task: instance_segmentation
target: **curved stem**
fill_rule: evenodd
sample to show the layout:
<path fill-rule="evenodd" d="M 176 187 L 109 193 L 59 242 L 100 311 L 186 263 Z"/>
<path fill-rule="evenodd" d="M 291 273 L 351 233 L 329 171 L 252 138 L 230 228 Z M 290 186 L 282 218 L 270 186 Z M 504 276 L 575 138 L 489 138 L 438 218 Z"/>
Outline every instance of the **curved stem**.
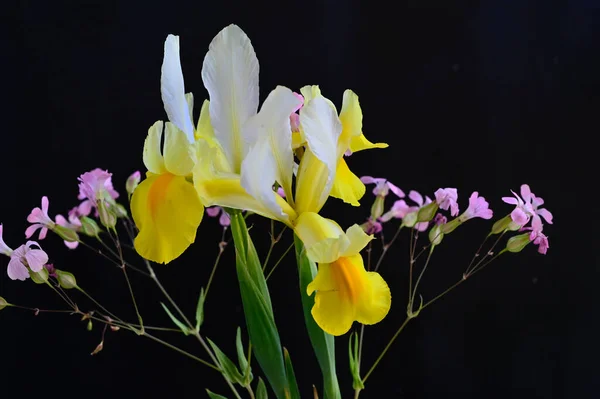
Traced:
<path fill-rule="evenodd" d="M 265 279 L 268 280 L 271 275 L 275 270 L 277 267 L 285 257 L 291 250 L 294 246 L 294 245 L 293 241 L 292 243 L 286 250 L 273 267 L 267 275 Z"/>
<path fill-rule="evenodd" d="M 395 241 L 398 238 L 399 234 L 403 227 L 403 224 L 400 224 L 400 225 L 389 243 L 385 244 L 381 255 L 376 264 L 374 271 L 378 271 L 378 269 L 380 266 L 386 254 L 391 246 Z"/>

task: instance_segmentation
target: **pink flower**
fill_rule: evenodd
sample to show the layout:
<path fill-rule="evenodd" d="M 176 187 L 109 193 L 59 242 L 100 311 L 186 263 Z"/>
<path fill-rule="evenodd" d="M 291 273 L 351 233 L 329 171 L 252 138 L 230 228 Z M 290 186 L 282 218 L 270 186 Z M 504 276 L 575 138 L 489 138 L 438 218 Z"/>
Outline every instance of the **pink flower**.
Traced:
<path fill-rule="evenodd" d="M 447 217 L 441 214 L 442 213 L 437 213 L 433 220 L 434 224 L 439 226 L 447 223 Z"/>
<path fill-rule="evenodd" d="M 3 239 L 3 226 L 4 225 L 0 224 L 0 253 L 5 254 L 3 255 L 9 256 L 12 254 L 13 250 L 9 247 L 6 244 Z"/>
<path fill-rule="evenodd" d="M 385 179 L 386 178 L 374 178 L 370 176 L 362 176 L 360 179 L 362 183 L 367 184 L 375 184 L 375 188 L 373 190 L 373 195 L 384 197 L 388 195 L 389 191 L 391 191 L 400 198 L 404 198 L 405 196 L 404 192 L 399 188 Z"/>
<path fill-rule="evenodd" d="M 89 172 L 86 172 L 77 179 L 80 181 L 78 199 L 82 200 L 86 199 L 92 202 L 93 207 L 99 199 L 105 199 L 105 192 L 113 199 L 119 198 L 119 194 L 114 190 L 111 179 L 112 174 L 97 168 Z"/>
<path fill-rule="evenodd" d="M 283 198 L 287 197 L 286 196 L 285 192 L 282 187 L 278 187 L 276 191 L 278 195 L 282 197 Z"/>
<path fill-rule="evenodd" d="M 544 233 L 538 232 L 535 237 L 533 241 L 534 245 L 538 245 L 538 252 L 541 254 L 546 254 L 549 247 L 548 237 L 543 234 Z M 531 235 L 530 238 L 531 240 Z"/>
<path fill-rule="evenodd" d="M 469 199 L 469 205 L 466 211 L 461 216 L 465 221 L 469 219 L 479 217 L 479 218 L 488 219 L 492 218 L 494 212 L 489 208 L 489 204 L 484 197 L 479 196 L 477 191 L 472 193 Z"/>
<path fill-rule="evenodd" d="M 7 271 L 9 278 L 16 280 L 25 281 L 29 276 L 28 266 L 33 272 L 40 272 L 48 260 L 48 256 L 41 248 L 37 242 L 29 241 L 26 244 L 22 245 L 12 252 Z M 38 247 L 38 249 L 31 249 L 34 245 Z"/>
<path fill-rule="evenodd" d="M 218 206 L 213 206 L 215 207 L 206 208 L 206 211 L 209 217 L 216 217 L 220 214 L 219 220 L 219 224 L 224 227 L 226 227 L 230 225 L 230 219 L 227 213 L 222 208 Z"/>
<path fill-rule="evenodd" d="M 405 217 L 407 213 L 413 212 L 418 210 L 418 207 L 410 206 L 403 200 L 398 200 L 394 202 L 394 203 L 391 209 L 383 215 L 380 219 L 380 221 L 385 222 L 389 221 L 393 218 L 401 219 Z"/>
<path fill-rule="evenodd" d="M 413 190 L 409 191 L 409 198 L 418 205 L 416 211 L 433 201 L 427 196 L 423 200 L 423 196 L 419 193 Z M 415 224 L 414 228 L 421 232 L 426 230 L 429 225 L 429 222 L 420 222 Z"/>
<path fill-rule="evenodd" d="M 63 227 L 76 232 L 80 230 L 81 226 L 81 223 L 77 217 L 70 210 L 69 215 L 69 222 L 61 215 L 57 214 L 55 218 L 57 224 Z M 70 241 L 64 240 L 65 245 L 70 249 L 76 249 L 79 243 L 78 241 Z M 78 208 L 73 208 L 76 209 Z"/>
<path fill-rule="evenodd" d="M 361 226 L 366 233 L 369 234 L 377 234 L 381 232 L 383 228 L 382 223 L 378 222 L 380 221 L 375 220 L 371 217 L 369 217 L 366 222 L 362 225 Z"/>
<path fill-rule="evenodd" d="M 43 266 L 48 270 L 49 276 L 53 277 L 57 277 L 56 272 L 56 270 L 53 264 L 48 264 L 48 263 Z"/>
<path fill-rule="evenodd" d="M 446 188 L 444 189 L 440 188 L 434 193 L 435 195 L 436 201 L 440 209 L 447 210 L 450 208 L 451 216 L 456 216 L 459 212 L 459 208 L 457 202 L 458 197 L 456 188 Z"/>
<path fill-rule="evenodd" d="M 49 205 L 49 201 L 47 197 L 43 195 L 42 200 L 42 208 L 37 207 L 33 209 L 27 218 L 28 223 L 34 223 L 26 229 L 25 234 L 26 238 L 30 238 L 38 229 L 41 229 L 39 235 L 39 240 L 42 240 L 46 237 L 48 229 L 52 229 L 55 223 L 51 219 L 48 214 Z"/>
<path fill-rule="evenodd" d="M 502 200 L 506 203 L 516 205 L 515 209 L 511 213 L 511 219 L 517 224 L 524 227 L 532 217 L 532 228 L 541 232 L 542 224 L 541 217 L 550 224 L 552 224 L 553 215 L 544 208 L 538 209 L 545 201 L 540 197 L 536 197 L 531 191 L 529 186 L 527 184 L 523 184 L 520 191 L 521 197 L 512 191 L 514 197 L 503 197 Z"/>
<path fill-rule="evenodd" d="M 126 181 L 126 189 L 127 193 L 131 195 L 141 180 L 141 175 L 140 171 L 137 171 L 130 175 Z"/>

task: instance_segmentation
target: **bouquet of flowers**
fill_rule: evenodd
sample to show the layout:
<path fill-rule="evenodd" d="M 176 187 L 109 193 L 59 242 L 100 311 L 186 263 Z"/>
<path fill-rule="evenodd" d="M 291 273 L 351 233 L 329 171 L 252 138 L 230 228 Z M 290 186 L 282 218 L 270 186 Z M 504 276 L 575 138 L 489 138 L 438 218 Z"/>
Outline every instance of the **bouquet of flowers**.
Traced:
<path fill-rule="evenodd" d="M 518 253 L 532 243 L 542 255 L 549 247 L 543 223 L 552 224 L 552 214 L 543 207 L 544 201 L 523 184 L 519 192 L 501 199 L 513 207 L 492 222 L 494 215 L 486 199 L 477 192 L 470 193 L 467 204 L 459 205 L 457 188 L 438 188 L 430 198 L 413 190 L 406 192 L 386 179 L 356 175 L 350 168 L 353 152 L 387 148 L 387 144 L 370 142 L 362 132 L 362 111 L 356 92 L 345 90 L 340 112 L 316 85 L 302 87 L 298 93 L 282 85 L 272 90 L 259 108 L 259 64 L 250 40 L 238 26 L 230 25 L 215 36 L 203 61 L 202 80 L 210 98 L 203 102 L 198 120 L 193 117 L 194 101 L 192 93 L 186 93 L 180 60 L 178 36 L 170 35 L 165 40 L 161 82 L 161 93 L 168 120 L 153 123 L 143 145 L 144 179 L 139 171 L 132 174 L 125 182 L 126 202 L 113 186 L 111 172 L 96 168 L 79 176 L 79 203 L 64 216 L 50 217 L 48 197 L 27 216 L 26 242 L 14 249 L 3 241 L 0 224 L 0 253 L 8 257 L 7 274 L 11 280 L 28 281 L 50 288 L 64 303 L 65 309 L 44 309 L 24 305 L 16 299 L 0 297 L 0 309 L 70 313 L 89 323 L 102 323 L 102 337 L 92 355 L 102 352 L 105 334 L 123 329 L 152 340 L 206 365 L 206 373 L 220 373 L 231 392 L 214 393 L 207 387 L 209 398 L 242 397 L 245 390 L 250 398 L 298 398 L 312 386 L 311 397 L 330 399 L 341 398 L 338 372 L 351 373 L 355 399 L 368 387 L 368 378 L 410 320 L 503 254 Z M 283 256 L 295 248 L 299 291 L 306 330 L 322 373 L 322 381 L 296 381 L 294 369 L 301 354 L 288 353 L 281 340 L 267 280 L 284 257 L 268 268 L 272 251 L 287 229 L 293 232 L 293 239 Z M 126 320 L 87 292 L 71 271 L 54 264 L 40 244 L 49 232 L 58 235 L 70 250 L 84 246 L 119 268 L 124 276 L 137 320 Z M 209 280 L 188 296 L 197 305 L 195 315 L 184 314 L 154 270 L 174 261 L 194 243 L 205 212 L 210 217 L 217 217 L 222 228 L 218 253 Z M 203 333 L 204 310 L 215 270 L 231 236 L 235 249 L 236 271 L 246 325 L 247 338 L 238 327 L 235 344 L 236 360 L 227 355 L 234 349 L 220 347 Z M 457 229 L 474 218 L 489 221 L 489 232 L 458 280 L 437 296 L 424 298 L 418 289 L 436 250 Z M 409 243 L 407 303 L 394 296 L 394 303 L 406 307 L 406 317 L 373 364 L 362 365 L 364 327 L 375 325 L 386 317 L 392 304 L 392 293 L 379 269 L 388 250 L 402 237 Z M 143 274 L 157 285 L 165 299 L 158 304 L 174 324 L 165 328 L 148 325 L 137 304 L 130 273 Z M 368 219 L 345 228 L 320 213 L 328 199 L 359 208 L 368 184 L 373 190 Z M 256 250 L 248 222 L 261 217 L 271 219 L 270 249 L 264 257 Z M 198 341 L 204 355 L 195 355 L 158 336 L 162 330 L 175 331 Z M 335 350 L 336 337 L 350 333 L 349 348 Z M 336 368 L 336 356 L 349 356 L 349 371 Z M 390 241 L 384 238 L 383 229 L 395 224 L 396 231 Z M 376 260 L 373 242 L 380 241 L 381 249 Z M 394 196 L 393 205 L 386 204 L 387 196 Z M 142 261 L 130 260 L 136 252 Z M 37 233 L 38 241 L 29 240 Z"/>

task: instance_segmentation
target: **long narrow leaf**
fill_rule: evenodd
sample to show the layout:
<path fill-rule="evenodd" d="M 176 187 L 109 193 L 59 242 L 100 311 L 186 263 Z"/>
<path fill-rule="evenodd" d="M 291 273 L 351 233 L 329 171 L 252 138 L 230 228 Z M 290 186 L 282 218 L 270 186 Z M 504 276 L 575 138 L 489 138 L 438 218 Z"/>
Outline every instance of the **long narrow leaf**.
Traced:
<path fill-rule="evenodd" d="M 315 263 L 309 260 L 304 249 L 302 241 L 295 235 L 294 237 L 297 263 L 299 275 L 300 291 L 302 302 L 306 327 L 316 356 L 322 372 L 324 388 L 323 387 L 324 399 L 341 399 L 341 394 L 337 377 L 335 358 L 335 344 L 333 336 L 324 332 L 316 323 L 311 313 L 311 310 L 314 304 L 314 296 L 308 296 L 306 293 L 306 288 L 316 275 L 317 271 Z"/>
<path fill-rule="evenodd" d="M 288 378 L 288 381 L 290 385 L 291 399 L 300 399 L 299 389 L 296 381 L 295 374 L 292 363 L 289 353 L 284 346 L 284 357 L 286 370 L 286 374 Z"/>
<path fill-rule="evenodd" d="M 284 399 L 292 397 L 288 381 L 281 344 L 274 317 L 268 290 L 260 261 L 248 232 L 244 219 L 239 211 L 230 211 L 231 219 L 231 227 L 236 250 L 236 268 L 240 289 L 249 338 L 253 345 L 255 357 L 275 393 L 277 398 Z"/>

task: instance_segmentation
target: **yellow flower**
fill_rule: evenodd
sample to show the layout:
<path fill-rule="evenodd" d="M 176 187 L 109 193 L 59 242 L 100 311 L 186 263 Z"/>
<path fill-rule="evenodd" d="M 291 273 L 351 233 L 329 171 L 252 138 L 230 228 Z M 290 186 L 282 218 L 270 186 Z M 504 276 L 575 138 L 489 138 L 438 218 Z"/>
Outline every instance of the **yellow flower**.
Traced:
<path fill-rule="evenodd" d="M 380 322 L 388 314 L 391 304 L 391 294 L 388 285 L 377 272 L 366 272 L 360 252 L 372 238 L 357 225 L 353 225 L 344 233 L 339 225 L 312 212 L 301 213 L 297 220 L 296 233 L 303 242 L 310 258 L 318 263 L 318 272 L 315 278 L 307 287 L 307 294 L 310 295 L 316 291 L 315 302 L 311 312 L 317 324 L 326 332 L 332 335 L 341 335 L 347 333 L 354 321 L 368 325 Z"/>
<path fill-rule="evenodd" d="M 144 144 L 143 161 L 148 171 L 145 179 L 137 187 L 133 193 L 131 200 L 132 215 L 139 232 L 134 241 L 134 247 L 142 257 L 158 263 L 167 263 L 180 256 L 195 239 L 197 230 L 203 215 L 203 206 L 193 185 L 189 180 L 195 160 L 191 151 L 194 140 L 194 131 L 191 114 L 193 99 L 191 93 L 185 94 L 183 79 L 179 57 L 179 44 L 177 36 L 169 35 L 166 41 L 161 80 L 161 93 L 167 114 L 171 122 L 157 121 L 149 130 Z M 164 145 L 161 153 L 161 143 L 164 128 Z"/>

